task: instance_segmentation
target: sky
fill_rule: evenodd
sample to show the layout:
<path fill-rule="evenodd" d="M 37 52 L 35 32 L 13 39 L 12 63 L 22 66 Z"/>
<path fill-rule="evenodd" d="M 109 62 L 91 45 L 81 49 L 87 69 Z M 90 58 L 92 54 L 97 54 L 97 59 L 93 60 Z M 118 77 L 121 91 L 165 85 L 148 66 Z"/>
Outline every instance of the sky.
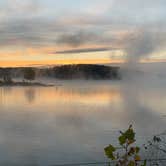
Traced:
<path fill-rule="evenodd" d="M 89 63 L 95 64 L 116 63 L 124 62 L 129 59 L 132 61 L 149 62 L 161 62 L 166 61 L 166 0 L 81 0 L 0 0 L 0 66 L 15 66 L 38 65 L 66 64 Z"/>

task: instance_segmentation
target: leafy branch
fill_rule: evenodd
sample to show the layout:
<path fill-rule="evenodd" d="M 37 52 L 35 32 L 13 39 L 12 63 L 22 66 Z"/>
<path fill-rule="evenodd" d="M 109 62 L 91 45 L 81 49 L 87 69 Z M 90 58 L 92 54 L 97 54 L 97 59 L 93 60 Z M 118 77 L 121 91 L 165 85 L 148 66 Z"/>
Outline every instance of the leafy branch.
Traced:
<path fill-rule="evenodd" d="M 104 148 L 105 154 L 107 157 L 113 161 L 115 161 L 116 165 L 117 166 L 146 166 L 146 160 L 142 165 L 138 163 L 141 159 L 140 154 L 139 156 L 140 148 L 140 147 L 132 145 L 136 142 L 135 137 L 135 133 L 132 127 L 132 125 L 130 125 L 128 129 L 124 132 L 120 131 L 120 135 L 118 139 L 120 147 L 115 147 L 112 145 L 110 145 Z"/>

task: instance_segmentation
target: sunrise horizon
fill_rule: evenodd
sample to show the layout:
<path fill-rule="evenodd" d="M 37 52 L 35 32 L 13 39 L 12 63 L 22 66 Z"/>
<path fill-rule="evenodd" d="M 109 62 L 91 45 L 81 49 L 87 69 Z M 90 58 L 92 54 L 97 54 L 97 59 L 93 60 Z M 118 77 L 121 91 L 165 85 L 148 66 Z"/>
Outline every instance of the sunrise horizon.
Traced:
<path fill-rule="evenodd" d="M 93 60 L 71 60 L 73 61 L 67 60 L 57 60 L 43 61 L 45 60 L 37 61 L 17 61 L 13 60 L 9 61 L 0 61 L 0 67 L 6 68 L 9 67 L 28 67 L 49 66 L 64 65 L 68 65 L 85 64 L 89 64 L 106 65 L 113 65 L 122 66 L 120 65 L 125 64 L 129 63 L 125 60 L 109 60 L 105 59 L 101 60 L 97 60 L 91 59 Z M 147 60 L 140 60 L 142 61 L 136 63 L 148 64 L 155 63 L 157 64 L 160 63 L 166 63 L 166 59 L 158 59 L 160 60 L 153 59 Z"/>
<path fill-rule="evenodd" d="M 0 0 L 0 4 L 2 9 L 0 12 L 0 32 L 1 36 L 0 41 L 0 66 L 19 66 L 42 63 L 43 65 L 54 64 L 100 63 L 119 62 L 124 61 L 124 59 L 131 59 L 135 61 L 143 61 L 150 62 L 165 61 L 166 57 L 166 52 L 165 45 L 166 41 L 165 36 L 165 10 L 162 3 L 155 2 L 151 3 L 148 1 L 143 3 L 123 2 L 120 3 L 113 0 L 104 0 L 107 2 L 104 4 L 97 0 L 90 2 L 88 0 L 80 1 L 71 0 L 69 3 L 64 0 L 59 2 L 50 0 L 13 0 Z"/>
<path fill-rule="evenodd" d="M 0 166 L 91 166 L 147 166 L 151 165 L 166 166 L 166 0 L 0 0 Z"/>

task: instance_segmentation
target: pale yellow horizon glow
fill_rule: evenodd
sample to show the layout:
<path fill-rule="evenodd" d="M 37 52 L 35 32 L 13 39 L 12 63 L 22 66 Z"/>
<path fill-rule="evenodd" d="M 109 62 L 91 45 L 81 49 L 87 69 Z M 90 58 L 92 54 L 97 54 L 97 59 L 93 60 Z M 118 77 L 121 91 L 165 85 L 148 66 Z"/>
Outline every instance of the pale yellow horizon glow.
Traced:
<path fill-rule="evenodd" d="M 0 67 L 11 67 L 42 66 L 56 65 L 75 64 L 118 64 L 126 62 L 127 61 L 124 51 L 119 49 L 97 52 L 93 52 L 70 54 L 57 54 L 53 52 L 53 48 L 49 47 L 49 48 L 36 49 L 28 48 L 30 49 L 27 48 L 28 51 L 24 52 L 25 51 L 17 51 L 20 49 L 13 51 L 14 50 L 1 50 L 0 53 Z M 143 63 L 166 62 L 166 59 L 164 59 L 164 56 L 160 56 L 166 52 L 159 52 L 157 57 L 153 54 L 147 58 L 142 58 L 139 62 Z"/>
<path fill-rule="evenodd" d="M 121 60 L 116 59 L 118 60 L 112 59 L 113 60 L 109 59 L 91 59 L 87 60 L 53 60 L 47 61 L 49 60 L 45 61 L 19 61 L 15 60 L 7 61 L 0 61 L 0 67 L 19 67 L 36 66 L 44 66 L 59 65 L 76 64 L 121 64 L 126 62 L 126 61 L 121 59 Z M 164 59 L 147 59 L 149 60 L 144 59 L 139 62 L 141 63 L 151 63 L 166 62 L 166 60 Z"/>
<path fill-rule="evenodd" d="M 49 60 L 43 61 L 15 61 L 17 60 L 9 61 L 1 61 L 0 64 L 1 67 L 16 67 L 33 66 L 42 66 L 47 65 L 45 66 L 50 65 L 57 65 L 74 64 L 100 64 L 117 63 L 121 63 L 124 61 L 120 60 L 112 60 L 102 59 L 96 60 L 92 59 L 90 60 L 53 60 L 47 61 Z"/>

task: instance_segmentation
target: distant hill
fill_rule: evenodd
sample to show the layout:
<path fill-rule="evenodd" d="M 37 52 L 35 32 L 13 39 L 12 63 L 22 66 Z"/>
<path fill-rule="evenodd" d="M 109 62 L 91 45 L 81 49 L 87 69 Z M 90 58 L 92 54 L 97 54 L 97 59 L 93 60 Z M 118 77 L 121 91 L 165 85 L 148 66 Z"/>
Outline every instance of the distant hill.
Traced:
<path fill-rule="evenodd" d="M 53 69 L 54 73 L 54 77 L 60 79 L 119 79 L 120 77 L 119 71 L 119 67 L 110 67 L 102 65 L 83 64 L 82 64 L 78 64 L 80 65 L 66 65 L 55 67 Z"/>
<path fill-rule="evenodd" d="M 31 67 L 35 70 L 36 74 L 36 77 L 47 77 L 59 79 L 120 79 L 119 67 L 111 66 L 100 65 L 86 64 L 80 64 L 76 65 L 67 65 L 57 66 L 45 68 L 39 68 Z M 0 77 L 1 79 L 4 74 L 10 75 L 10 77 L 15 78 L 19 77 L 22 78 L 23 78 L 23 72 L 25 68 L 26 67 L 18 67 L 16 68 L 0 68 Z"/>

